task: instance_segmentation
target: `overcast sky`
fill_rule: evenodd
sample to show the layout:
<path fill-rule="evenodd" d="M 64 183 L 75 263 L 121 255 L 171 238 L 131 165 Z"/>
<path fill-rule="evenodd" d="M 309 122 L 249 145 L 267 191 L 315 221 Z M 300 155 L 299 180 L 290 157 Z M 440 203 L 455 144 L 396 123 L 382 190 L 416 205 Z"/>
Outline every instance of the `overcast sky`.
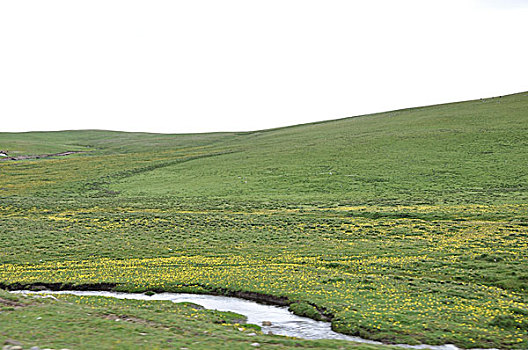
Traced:
<path fill-rule="evenodd" d="M 133 0 L 43 1 L 14 0 L 0 2 L 0 131 L 83 129 L 103 129 L 168 133 L 253 130 L 337 118 L 401 108 L 500 95 L 528 90 L 528 0 L 434 1 L 271 0 L 261 1 L 241 0 L 137 1 Z"/>

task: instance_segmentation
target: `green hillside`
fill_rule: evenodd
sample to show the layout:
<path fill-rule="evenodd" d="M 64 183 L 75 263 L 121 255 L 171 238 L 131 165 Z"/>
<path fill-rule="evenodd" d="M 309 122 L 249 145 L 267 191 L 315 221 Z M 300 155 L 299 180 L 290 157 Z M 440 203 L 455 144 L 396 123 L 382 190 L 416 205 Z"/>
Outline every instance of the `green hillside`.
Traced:
<path fill-rule="evenodd" d="M 517 95 L 504 99 L 430 107 L 361 117 L 248 134 L 223 146 L 235 153 L 200 160 L 182 165 L 171 165 L 123 179 L 111 187 L 127 195 L 216 196 L 222 197 L 292 201 L 296 203 L 336 201 L 343 204 L 386 204 L 501 203 L 526 203 L 528 178 L 526 173 L 528 132 L 526 96 Z"/>
<path fill-rule="evenodd" d="M 324 310 L 337 331 L 391 343 L 455 344 L 462 347 L 528 348 L 528 92 L 508 96 L 403 110 L 253 132 L 196 134 L 151 134 L 94 130 L 16 133 L 0 133 L 0 150 L 7 150 L 10 157 L 30 156 L 20 160 L 0 160 L 0 284 L 6 287 L 44 283 L 92 284 L 113 283 L 121 290 L 140 291 L 153 290 L 210 292 L 249 291 L 289 298 L 293 311 L 315 317 Z M 19 337 L 30 345 L 47 339 L 25 337 L 24 323 L 10 328 L 1 337 Z M 227 338 L 242 348 L 252 348 L 248 339 L 223 332 L 209 341 L 220 344 Z M 13 317 L 20 317 L 29 307 L 0 313 L 0 330 Z M 325 343 L 300 341 L 304 347 L 354 346 L 340 341 Z M 279 336 L 263 336 L 258 340 L 262 347 L 276 347 Z M 196 325 L 209 330 L 213 316 L 203 316 Z M 80 152 L 65 156 L 52 155 L 69 151 Z M 142 317 L 160 317 L 145 311 Z M 65 342 L 61 347 L 84 345 Z"/>
<path fill-rule="evenodd" d="M 498 98 L 419 108 L 256 132 L 183 135 L 170 135 L 97 131 L 77 131 L 0 134 L 1 146 L 14 154 L 41 154 L 68 151 L 86 151 L 85 157 L 73 160 L 57 160 L 48 168 L 48 163 L 35 165 L 53 186 L 32 185 L 23 193 L 47 195 L 48 188 L 67 190 L 70 195 L 86 195 L 80 188 L 68 188 L 64 180 L 75 180 L 77 184 L 108 176 L 109 188 L 123 196 L 136 196 L 219 197 L 233 199 L 292 201 L 297 204 L 328 201 L 343 204 L 384 204 L 388 205 L 462 203 L 526 203 L 527 124 L 526 119 L 527 99 L 524 93 Z M 21 164 L 2 164 L 7 176 Z M 68 174 L 71 162 L 78 167 L 80 174 Z M 5 195 L 19 195 L 19 191 L 6 189 Z M 3 184 L 9 184 L 17 179 L 3 177 Z M 93 173 L 88 168 L 93 166 L 105 168 Z M 179 162 L 196 156 L 205 157 L 198 160 Z"/>

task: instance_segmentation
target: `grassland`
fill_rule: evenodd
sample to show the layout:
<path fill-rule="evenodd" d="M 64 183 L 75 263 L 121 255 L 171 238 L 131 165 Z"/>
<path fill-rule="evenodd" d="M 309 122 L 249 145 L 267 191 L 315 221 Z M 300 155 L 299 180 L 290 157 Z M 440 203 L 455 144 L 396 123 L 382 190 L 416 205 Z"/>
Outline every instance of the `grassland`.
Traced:
<path fill-rule="evenodd" d="M 206 310 L 190 303 L 154 302 L 146 302 L 127 300 L 117 300 L 100 297 L 85 297 L 61 296 L 56 300 L 27 298 L 11 295 L 5 292 L 0 292 L 0 316 L 1 332 L 9 335 L 9 340 L 20 339 L 20 343 L 26 348 L 33 346 L 59 348 L 66 346 L 71 349 L 181 349 L 256 349 L 251 344 L 259 343 L 258 348 L 298 349 L 300 347 L 315 349 L 355 349 L 376 350 L 380 347 L 369 345 L 360 345 L 329 340 L 307 341 L 262 335 L 254 326 L 244 324 L 241 315 L 230 313 Z"/>
<path fill-rule="evenodd" d="M 97 131 L 72 131 L 37 133 L 0 133 L 0 147 L 15 155 L 32 155 L 70 151 L 85 152 L 64 157 L 0 162 L 0 281 L 5 287 L 26 284 L 51 283 L 83 284 L 110 283 L 120 290 L 202 291 L 220 293 L 244 291 L 287 297 L 296 311 L 317 317 L 319 310 L 331 315 L 334 330 L 391 343 L 453 343 L 463 347 L 528 348 L 528 92 L 497 98 L 410 109 L 278 129 L 241 133 L 170 135 Z M 20 321 L 24 314 L 55 308 L 72 315 L 85 313 L 84 301 L 74 304 L 49 302 L 0 313 L 0 337 L 17 337 L 30 343 L 43 339 L 58 344 L 36 330 L 30 338 L 23 330 L 38 326 Z M 153 323 L 174 322 L 184 328 L 185 310 L 166 305 L 144 306 L 117 300 L 112 307 Z M 192 327 L 220 333 L 218 337 L 189 336 L 206 347 L 230 345 L 251 348 L 248 338 L 214 323 L 214 315 L 206 311 Z M 162 346 L 134 333 L 131 327 L 108 333 L 108 339 L 129 336 L 151 346 Z M 262 346 L 295 346 L 295 341 L 259 335 Z M 299 342 L 306 347 L 356 346 L 345 342 Z M 101 314 L 104 310 L 103 301 L 89 299 Z M 157 337 L 174 337 L 169 328 Z M 134 347 L 107 343 L 105 347 Z M 84 342 L 69 345 L 90 348 Z"/>

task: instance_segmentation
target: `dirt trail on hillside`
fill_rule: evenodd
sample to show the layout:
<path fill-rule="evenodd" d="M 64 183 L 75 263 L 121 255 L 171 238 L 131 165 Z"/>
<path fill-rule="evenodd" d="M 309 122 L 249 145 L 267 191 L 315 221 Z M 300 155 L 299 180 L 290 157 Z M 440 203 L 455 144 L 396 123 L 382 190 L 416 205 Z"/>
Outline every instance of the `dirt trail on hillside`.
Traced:
<path fill-rule="evenodd" d="M 13 160 L 17 160 L 38 159 L 51 157 L 58 156 L 65 156 L 73 154 L 84 153 L 86 153 L 86 151 L 65 151 L 67 152 L 63 152 L 51 154 L 31 155 L 26 155 L 13 157 L 9 156 L 0 158 L 0 161 Z"/>

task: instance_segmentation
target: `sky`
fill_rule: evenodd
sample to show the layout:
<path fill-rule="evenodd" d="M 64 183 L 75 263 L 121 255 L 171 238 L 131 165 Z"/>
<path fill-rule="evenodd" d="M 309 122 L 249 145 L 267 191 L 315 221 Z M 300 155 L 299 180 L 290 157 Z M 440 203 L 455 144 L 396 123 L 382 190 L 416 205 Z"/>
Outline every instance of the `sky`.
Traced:
<path fill-rule="evenodd" d="M 384 1 L 314 0 L 195 0 L 189 1 L 165 0 L 94 0 L 88 1 L 18 0 L 0 2 L 0 131 L 95 129 L 173 133 L 255 130 L 352 116 L 396 109 L 503 95 L 528 90 L 528 0 Z"/>

